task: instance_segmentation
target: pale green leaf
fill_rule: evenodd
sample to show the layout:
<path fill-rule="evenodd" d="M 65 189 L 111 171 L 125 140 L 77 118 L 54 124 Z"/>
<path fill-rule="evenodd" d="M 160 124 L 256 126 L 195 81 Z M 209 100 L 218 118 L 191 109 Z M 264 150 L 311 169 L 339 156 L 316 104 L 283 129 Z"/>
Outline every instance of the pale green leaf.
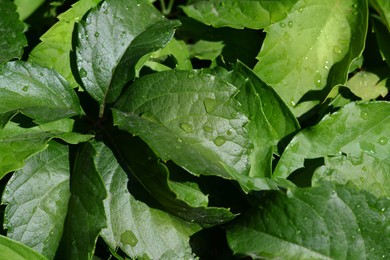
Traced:
<path fill-rule="evenodd" d="M 359 97 L 364 101 L 369 101 L 369 100 L 378 98 L 380 96 L 384 97 L 388 94 L 388 90 L 385 84 L 386 80 L 382 81 L 381 82 L 379 76 L 374 73 L 365 71 L 362 71 L 357 73 L 347 81 L 346 85 L 351 91 L 354 94 Z"/>
<path fill-rule="evenodd" d="M 19 14 L 21 22 L 22 21 L 23 21 L 28 17 L 42 5 L 45 1 L 46 0 L 37 0 L 33 1 L 29 0 L 14 0 L 15 4 L 17 7 L 17 11 Z"/>
<path fill-rule="evenodd" d="M 304 166 L 305 159 L 311 159 L 323 157 L 330 155 L 339 155 L 342 153 L 353 156 L 359 156 L 364 152 L 380 160 L 385 160 L 389 158 L 390 146 L 390 131 L 390 102 L 377 102 L 357 103 L 351 103 L 345 106 L 335 113 L 325 116 L 318 124 L 312 127 L 304 129 L 295 136 L 288 145 L 279 161 L 273 174 L 273 177 L 281 177 L 286 178 L 294 171 Z"/>
<path fill-rule="evenodd" d="M 333 86 L 345 83 L 350 66 L 354 59 L 360 56 L 364 47 L 367 29 L 368 9 L 366 0 L 351 0 L 341 1 L 337 0 L 323 1 L 309 1 L 299 0 L 285 19 L 266 28 L 267 36 L 257 57 L 259 61 L 254 70 L 264 82 L 272 86 L 287 104 L 292 108 L 295 115 L 300 116 L 324 99 Z"/>
<path fill-rule="evenodd" d="M 2 198 L 2 204 L 6 204 L 4 226 L 7 230 L 7 237 L 23 243 L 50 259 L 54 258 L 59 242 L 62 236 L 63 228 L 68 206 L 68 201 L 70 194 L 69 187 L 70 171 L 68 147 L 51 141 L 47 149 L 29 158 L 26 162 L 24 167 L 13 174 L 5 189 Z"/>
<path fill-rule="evenodd" d="M 227 234 L 228 243 L 235 254 L 245 255 L 253 258 L 282 259 L 388 259 L 390 250 L 390 199 L 379 199 L 365 191 L 361 191 L 350 185 L 333 185 L 323 182 L 321 186 L 309 188 L 296 188 L 287 192 L 287 196 L 280 192 L 270 192 L 269 196 L 265 196 L 261 207 L 248 212 L 228 227 Z"/>
<path fill-rule="evenodd" d="M 0 235 L 0 259 L 25 260 L 27 259 L 32 260 L 47 260 L 47 258 L 41 255 L 30 248 L 19 242 L 13 240 L 4 236 Z"/>

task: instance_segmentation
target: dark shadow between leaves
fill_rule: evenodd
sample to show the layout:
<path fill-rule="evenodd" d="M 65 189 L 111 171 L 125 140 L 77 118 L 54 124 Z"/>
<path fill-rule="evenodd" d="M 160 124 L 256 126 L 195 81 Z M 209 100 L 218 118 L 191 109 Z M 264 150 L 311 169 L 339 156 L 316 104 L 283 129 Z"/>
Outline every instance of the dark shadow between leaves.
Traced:
<path fill-rule="evenodd" d="M 311 187 L 311 181 L 315 170 L 319 167 L 324 165 L 324 159 L 322 156 L 321 158 L 305 159 L 304 163 L 304 167 L 298 169 L 291 173 L 287 179 L 291 181 L 296 185 L 300 187 Z"/>

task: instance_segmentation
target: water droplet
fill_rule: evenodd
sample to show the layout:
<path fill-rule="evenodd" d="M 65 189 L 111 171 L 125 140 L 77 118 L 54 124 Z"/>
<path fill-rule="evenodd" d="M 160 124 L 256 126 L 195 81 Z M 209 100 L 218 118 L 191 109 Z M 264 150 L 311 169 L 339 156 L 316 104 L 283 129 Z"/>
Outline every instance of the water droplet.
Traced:
<path fill-rule="evenodd" d="M 227 131 L 227 135 L 232 135 L 233 131 L 230 129 L 228 130 Z"/>
<path fill-rule="evenodd" d="M 361 150 L 371 153 L 375 153 L 376 149 L 374 144 L 366 142 L 360 142 L 359 145 L 361 149 Z"/>
<path fill-rule="evenodd" d="M 300 229 L 299 231 L 298 229 L 296 232 L 297 235 L 300 235 L 301 233 Z"/>
<path fill-rule="evenodd" d="M 299 7 L 298 12 L 301 12 L 299 13 L 303 12 L 303 8 L 300 8 Z"/>
<path fill-rule="evenodd" d="M 295 107 L 296 106 L 296 102 L 292 99 L 292 101 L 291 99 L 289 104 L 291 107 Z"/>
<path fill-rule="evenodd" d="M 221 136 L 218 136 L 214 141 L 215 145 L 219 146 L 223 146 L 221 145 L 225 144 L 226 140 L 225 137 Z"/>
<path fill-rule="evenodd" d="M 367 119 L 368 117 L 368 113 L 363 111 L 360 113 L 361 118 L 363 119 Z"/>
<path fill-rule="evenodd" d="M 322 76 L 317 70 L 314 76 L 314 83 L 316 87 L 321 87 L 322 80 Z"/>
<path fill-rule="evenodd" d="M 185 122 L 181 122 L 183 123 L 180 123 L 180 128 L 184 130 L 184 131 L 188 133 L 192 133 L 193 131 L 193 126 L 190 124 Z"/>
<path fill-rule="evenodd" d="M 381 210 L 383 213 L 386 209 L 387 208 L 382 208 Z"/>
<path fill-rule="evenodd" d="M 388 139 L 385 137 L 381 137 L 378 141 L 379 144 L 382 145 L 386 145 L 388 143 Z"/>
<path fill-rule="evenodd" d="M 284 28 L 285 26 L 286 28 L 286 24 L 282 22 L 279 23 L 280 27 Z"/>
<path fill-rule="evenodd" d="M 184 141 L 180 138 L 179 137 L 177 141 L 180 143 L 182 143 Z"/>
<path fill-rule="evenodd" d="M 302 30 L 299 30 L 298 33 L 299 36 L 302 32 Z"/>
<path fill-rule="evenodd" d="M 122 233 L 121 237 L 121 241 L 124 245 L 125 244 L 129 245 L 133 247 L 137 245 L 138 241 L 137 237 L 136 237 L 132 231 L 128 230 L 123 233 Z"/>
<path fill-rule="evenodd" d="M 100 33 L 99 35 L 99 32 L 95 32 L 94 36 L 97 37 L 99 37 Z"/>
<path fill-rule="evenodd" d="M 124 38 L 126 34 L 126 31 L 122 31 L 120 35 L 121 38 Z"/>
<path fill-rule="evenodd" d="M 336 54 L 341 54 L 342 51 L 341 51 L 340 47 L 336 46 L 333 47 L 333 52 Z"/>
<path fill-rule="evenodd" d="M 299 148 L 300 144 L 298 143 L 293 143 L 295 144 L 291 145 L 290 149 L 294 152 L 297 152 Z"/>
<path fill-rule="evenodd" d="M 80 76 L 81 78 L 82 76 L 82 78 L 87 76 L 88 73 L 87 72 L 84 68 L 80 68 L 79 72 Z"/>
<path fill-rule="evenodd" d="M 360 204 L 357 204 L 356 207 L 359 208 L 360 208 Z"/>
<path fill-rule="evenodd" d="M 358 5 L 357 4 L 353 4 L 353 8 L 356 8 L 354 9 L 358 8 Z"/>
<path fill-rule="evenodd" d="M 38 74 L 41 76 L 42 78 L 44 75 L 42 72 Z"/>
<path fill-rule="evenodd" d="M 208 98 L 206 98 L 203 102 L 205 109 L 207 113 L 213 113 L 217 107 L 219 103 L 218 102 L 216 99 Z"/>
<path fill-rule="evenodd" d="M 291 29 L 293 27 L 293 23 L 294 22 L 290 21 L 289 20 L 288 25 Z"/>
<path fill-rule="evenodd" d="M 22 91 L 27 92 L 29 87 L 28 86 L 24 86 L 22 89 Z"/>
<path fill-rule="evenodd" d="M 188 77 L 190 79 L 192 79 L 194 76 L 194 74 L 189 74 Z"/>
<path fill-rule="evenodd" d="M 210 127 L 206 125 L 204 125 L 203 128 L 204 131 L 210 133 L 214 132 L 213 131 L 213 128 Z"/>

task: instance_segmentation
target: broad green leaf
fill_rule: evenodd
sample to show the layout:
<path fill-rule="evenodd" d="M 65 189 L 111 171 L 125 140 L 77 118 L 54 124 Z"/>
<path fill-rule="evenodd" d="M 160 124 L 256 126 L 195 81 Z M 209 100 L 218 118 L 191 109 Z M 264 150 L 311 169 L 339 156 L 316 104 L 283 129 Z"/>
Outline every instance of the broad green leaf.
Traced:
<path fill-rule="evenodd" d="M 381 21 L 380 21 L 375 17 L 372 18 L 374 19 L 371 19 L 375 33 L 382 58 L 385 60 L 389 68 L 390 68 L 390 47 L 388 43 L 390 40 L 390 29 L 387 29 Z M 390 11 L 390 6 L 389 9 Z"/>
<path fill-rule="evenodd" d="M 107 226 L 103 201 L 107 195 L 103 181 L 96 168 L 94 162 L 94 158 L 97 154 L 97 152 L 91 143 L 84 143 L 78 150 L 75 155 L 74 165 L 71 174 L 70 190 L 71 194 L 68 207 L 68 213 L 65 220 L 63 236 L 57 254 L 63 259 L 92 259 L 97 239 L 102 229 Z"/>
<path fill-rule="evenodd" d="M 13 240 L 4 236 L 0 235 L 0 259 L 24 260 L 28 259 L 31 260 L 47 260 L 47 258 L 41 255 L 35 251 L 21 243 Z"/>
<path fill-rule="evenodd" d="M 211 226 L 227 222 L 233 219 L 235 215 L 225 208 L 203 206 L 204 202 L 198 206 L 193 205 L 202 200 L 201 195 L 198 191 L 190 196 L 184 196 L 173 188 L 169 179 L 169 172 L 167 168 L 146 144 L 137 138 L 130 138 L 126 135 L 116 137 L 114 141 L 117 152 L 124 161 L 123 164 L 126 170 L 132 174 L 143 186 L 150 194 L 155 199 L 163 205 L 169 212 L 186 220 L 198 223 L 204 226 Z"/>
<path fill-rule="evenodd" d="M 70 171 L 68 147 L 51 141 L 47 149 L 27 159 L 24 167 L 13 174 L 5 189 L 2 198 L 2 204 L 6 204 L 5 217 L 4 223 L 7 230 L 7 237 L 23 243 L 50 259 L 53 259 L 63 232 L 63 228 L 68 206 L 68 201 L 70 194 L 69 187 Z"/>
<path fill-rule="evenodd" d="M 10 118 L 19 111 L 24 114 L 34 119 L 35 122 L 39 124 L 73 116 L 82 114 L 83 112 L 76 94 L 69 85 L 56 71 L 42 67 L 36 64 L 17 61 L 3 64 L 0 68 L 0 127 L 4 127 Z"/>
<path fill-rule="evenodd" d="M 14 0 L 14 2 L 17 7 L 17 11 L 19 14 L 20 20 L 23 21 L 27 18 L 42 5 L 45 1 L 46 0 L 37 0 L 33 1 L 29 0 Z"/>
<path fill-rule="evenodd" d="M 169 186 L 174 193 L 177 194 L 177 198 L 180 200 L 187 202 L 190 206 L 195 207 L 207 207 L 208 203 L 208 197 L 200 191 L 199 187 L 196 183 L 186 182 L 181 182 L 169 181 Z"/>
<path fill-rule="evenodd" d="M 94 160 L 96 168 L 104 182 L 108 196 L 104 201 L 105 212 L 107 220 L 107 228 L 103 229 L 101 235 L 112 249 L 121 248 L 127 255 L 133 259 L 145 258 L 152 259 L 188 259 L 192 258 L 191 248 L 189 244 L 189 236 L 200 230 L 200 226 L 196 224 L 185 221 L 160 210 L 151 208 L 142 202 L 135 199 L 128 191 L 128 178 L 126 173 L 122 169 L 111 151 L 102 143 L 92 143 L 96 153 Z"/>
<path fill-rule="evenodd" d="M 19 20 L 19 16 L 16 10 L 16 5 L 12 1 L 6 0 L 0 0 L 0 60 L 0 64 L 15 58 L 21 58 L 23 51 L 23 47 L 27 46 L 27 41 L 25 36 L 23 33 L 24 27 L 23 23 Z"/>
<path fill-rule="evenodd" d="M 54 25 L 40 38 L 41 42 L 33 49 L 29 55 L 29 61 L 37 63 L 43 66 L 52 68 L 59 72 L 70 84 L 75 89 L 78 85 L 72 73 L 70 61 L 70 53 L 72 49 L 72 35 L 75 23 L 79 22 L 85 13 L 91 8 L 97 5 L 102 0 L 81 0 L 72 5 L 72 7 L 57 17 L 60 20 Z M 30 2 L 36 2 L 34 1 L 27 0 Z"/>
<path fill-rule="evenodd" d="M 376 98 L 380 96 L 384 97 L 388 94 L 388 90 L 385 84 L 386 80 L 382 81 L 381 82 L 379 76 L 371 72 L 363 71 L 356 73 L 353 77 L 349 79 L 346 85 L 351 91 L 354 94 L 359 97 L 364 101 L 368 101 Z"/>
<path fill-rule="evenodd" d="M 317 185 L 321 185 L 321 181 L 326 180 L 336 182 L 343 185 L 349 181 L 354 183 L 359 188 L 370 192 L 378 197 L 390 198 L 390 156 L 384 160 L 380 160 L 365 153 L 360 154 L 362 155 L 356 157 L 350 156 L 325 157 L 325 165 L 317 169 L 314 173 L 312 180 L 313 186 Z"/>
<path fill-rule="evenodd" d="M 261 29 L 286 17 L 288 13 L 297 0 L 277 1 L 266 1 L 262 0 L 248 1 L 226 0 L 196 0 L 187 5 L 182 7 L 183 11 L 190 17 L 208 25 L 211 25 L 215 27 L 222 27 L 226 26 L 240 29 L 244 28 Z"/>
<path fill-rule="evenodd" d="M 101 106 L 100 115 L 102 114 L 106 103 L 110 103 L 116 100 L 125 84 L 135 76 L 134 68 L 139 59 L 146 54 L 153 52 L 165 46 L 173 36 L 174 30 L 180 23 L 177 21 L 171 21 L 164 19 L 157 9 L 156 9 L 145 0 L 108 0 L 103 2 L 100 6 L 91 10 L 87 17 L 77 25 L 78 36 L 78 40 L 76 48 L 77 62 L 77 66 L 82 83 L 87 91 Z"/>
<path fill-rule="evenodd" d="M 380 14 L 382 22 L 384 23 L 388 30 L 389 32 L 390 30 L 390 2 L 386 0 L 369 0 L 370 5 Z"/>
<path fill-rule="evenodd" d="M 285 178 L 294 171 L 304 166 L 305 159 L 319 158 L 331 155 L 338 155 L 343 153 L 349 156 L 360 156 L 363 151 L 380 160 L 384 160 L 389 158 L 390 146 L 390 137 L 388 129 L 390 128 L 390 102 L 368 102 L 366 103 L 351 103 L 345 106 L 335 113 L 325 116 L 320 123 L 312 127 L 304 129 L 295 136 L 288 145 L 278 163 L 274 172 L 273 177 L 280 177 Z"/>
<path fill-rule="evenodd" d="M 0 180 L 7 173 L 20 168 L 24 166 L 24 161 L 32 155 L 45 149 L 46 149 L 49 141 L 54 138 L 59 138 L 67 142 L 74 144 L 88 140 L 93 136 L 87 135 L 83 135 L 76 133 L 64 131 L 64 129 L 68 123 L 60 122 L 54 122 L 31 128 L 23 128 L 12 122 L 9 122 L 4 128 L 0 130 Z"/>
<path fill-rule="evenodd" d="M 342 1 L 336 0 L 322 1 L 318 0 L 312 1 L 299 0 L 285 19 L 266 28 L 267 36 L 257 57 L 259 61 L 254 70 L 264 82 L 273 87 L 286 103 L 292 108 L 295 115 L 300 116 L 323 100 L 332 87 L 346 82 L 349 68 L 354 59 L 360 56 L 364 47 L 367 29 L 368 9 L 366 0 L 348 0 Z"/>
<path fill-rule="evenodd" d="M 287 196 L 280 192 L 273 192 L 264 198 L 264 202 L 260 208 L 250 211 L 229 226 L 227 232 L 228 243 L 235 254 L 246 255 L 254 258 L 281 259 L 388 259 L 390 250 L 390 199 L 379 199 L 365 191 L 360 191 L 351 185 L 332 185 L 324 182 L 321 186 L 309 188 L 299 188 L 287 192 Z"/>
<path fill-rule="evenodd" d="M 224 47 L 224 46 L 223 42 L 214 42 L 201 40 L 193 44 L 188 46 L 189 48 L 190 56 L 202 60 L 208 60 L 212 61 L 212 63 L 211 67 L 215 67 L 216 65 L 215 59 L 219 56 L 220 56 Z"/>

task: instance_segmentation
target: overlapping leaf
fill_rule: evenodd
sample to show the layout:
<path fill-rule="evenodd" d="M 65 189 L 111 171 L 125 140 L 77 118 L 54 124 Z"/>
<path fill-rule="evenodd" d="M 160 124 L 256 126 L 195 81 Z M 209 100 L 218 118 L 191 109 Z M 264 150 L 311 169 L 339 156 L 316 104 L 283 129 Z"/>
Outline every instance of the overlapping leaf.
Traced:
<path fill-rule="evenodd" d="M 15 172 L 6 187 L 2 199 L 2 203 L 7 205 L 5 212 L 5 227 L 7 230 L 7 237 L 23 243 L 50 259 L 53 259 L 63 232 L 63 228 L 68 206 L 68 200 L 70 195 L 69 186 L 70 172 L 68 147 L 52 141 L 47 149 L 33 156 L 27 160 L 25 165 L 22 169 Z"/>
<path fill-rule="evenodd" d="M 358 190 L 350 185 L 332 185 L 328 183 L 322 183 L 320 187 L 297 189 L 288 192 L 287 196 L 279 192 L 274 192 L 266 197 L 262 207 L 249 212 L 230 225 L 227 232 L 228 242 L 234 253 L 259 258 L 316 259 L 385 259 L 389 257 L 390 247 L 390 199 L 379 199 L 367 192 Z"/>
<path fill-rule="evenodd" d="M 17 61 L 3 64 L 0 68 L 0 127 L 4 127 L 10 118 L 19 111 L 28 116 L 34 119 L 34 121 L 40 124 L 49 122 L 73 116 L 82 114 L 83 112 L 76 94 L 70 86 L 68 82 L 63 79 L 56 71 L 42 67 L 36 64 Z"/>
<path fill-rule="evenodd" d="M 366 0 L 356 0 L 340 1 L 336 0 L 326 1 L 309 1 L 299 0 L 285 19 L 266 28 L 267 36 L 257 57 L 259 61 L 254 70 L 264 82 L 272 86 L 287 104 L 292 108 L 295 115 L 300 116 L 306 112 L 325 97 L 330 88 L 338 84 L 345 84 L 351 62 L 363 52 L 367 28 L 368 9 Z"/>
<path fill-rule="evenodd" d="M 277 165 L 273 175 L 275 178 L 281 177 L 285 178 L 294 171 L 304 166 L 305 159 L 311 159 L 333 155 L 338 155 L 342 153 L 353 156 L 360 156 L 362 152 L 366 153 L 380 160 L 385 160 L 389 158 L 390 146 L 390 134 L 388 130 L 390 127 L 390 103 L 386 102 L 369 102 L 365 103 L 350 103 L 335 113 L 327 116 L 319 123 L 313 127 L 304 129 L 294 137 L 287 147 Z"/>
<path fill-rule="evenodd" d="M 0 258 L 3 259 L 20 259 L 41 260 L 47 260 L 47 258 L 41 255 L 23 244 L 8 238 L 4 236 L 0 235 Z"/>

